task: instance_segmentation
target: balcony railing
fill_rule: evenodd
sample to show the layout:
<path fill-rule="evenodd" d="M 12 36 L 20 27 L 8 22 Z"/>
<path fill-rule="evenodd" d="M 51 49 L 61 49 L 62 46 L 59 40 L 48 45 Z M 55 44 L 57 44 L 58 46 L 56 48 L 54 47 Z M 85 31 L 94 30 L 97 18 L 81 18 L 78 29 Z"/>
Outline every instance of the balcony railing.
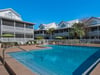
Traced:
<path fill-rule="evenodd" d="M 33 38 L 1 38 L 0 40 L 3 42 L 26 42 L 30 40 L 33 40 Z"/>
<path fill-rule="evenodd" d="M 16 27 L 12 26 L 2 25 L 1 27 L 2 31 L 11 32 L 12 32 L 25 33 L 33 33 L 33 29 L 26 28 Z"/>
<path fill-rule="evenodd" d="M 14 32 L 14 27 L 12 26 L 2 25 L 1 27 L 2 31 Z"/>
<path fill-rule="evenodd" d="M 36 37 L 41 36 L 48 36 L 48 34 L 35 34 Z"/>
<path fill-rule="evenodd" d="M 91 31 L 87 33 L 89 34 L 87 35 L 96 36 L 100 35 L 100 31 Z"/>
<path fill-rule="evenodd" d="M 54 36 L 68 36 L 70 34 L 67 32 L 64 32 L 60 33 L 55 33 Z"/>

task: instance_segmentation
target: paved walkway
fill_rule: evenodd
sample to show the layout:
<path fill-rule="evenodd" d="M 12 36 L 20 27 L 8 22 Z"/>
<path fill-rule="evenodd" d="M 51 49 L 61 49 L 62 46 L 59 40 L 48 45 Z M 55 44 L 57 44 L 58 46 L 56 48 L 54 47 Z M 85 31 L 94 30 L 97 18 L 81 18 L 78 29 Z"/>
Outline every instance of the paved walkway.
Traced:
<path fill-rule="evenodd" d="M 91 75 L 100 75 L 100 63 L 99 63 L 90 74 Z"/>

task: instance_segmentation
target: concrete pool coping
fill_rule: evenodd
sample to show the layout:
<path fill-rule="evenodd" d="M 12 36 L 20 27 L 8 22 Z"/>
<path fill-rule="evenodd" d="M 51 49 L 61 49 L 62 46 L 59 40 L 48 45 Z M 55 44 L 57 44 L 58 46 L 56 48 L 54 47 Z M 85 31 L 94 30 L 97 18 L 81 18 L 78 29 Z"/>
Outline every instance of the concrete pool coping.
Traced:
<path fill-rule="evenodd" d="M 9 74 L 4 67 L 4 66 L 0 60 L 0 75 L 9 75 Z"/>
<path fill-rule="evenodd" d="M 16 75 L 38 75 L 37 74 L 30 71 L 28 68 L 25 67 L 25 66 L 20 63 L 20 62 L 17 61 L 15 59 L 8 55 L 8 54 L 6 54 L 6 62 L 16 74 Z M 27 51 L 33 50 L 33 49 L 36 50 L 36 49 L 39 50 L 44 48 L 40 48 L 33 45 L 29 45 L 29 46 L 21 46 L 22 48 L 25 48 Z M 14 49 L 10 49 L 5 52 L 17 52 L 17 51 L 23 51 L 15 48 Z M 97 70 L 95 71 L 95 67 L 92 72 L 90 73 L 90 75 L 93 75 L 94 72 L 96 74 L 97 73 Z M 96 67 L 98 67 L 98 65 Z M 100 67 L 99 68 L 100 69 Z M 1 52 L 0 52 L 1 53 Z M 2 55 L 1 55 L 2 56 Z M 100 66 L 100 65 L 99 65 Z M 96 72 L 96 73 L 95 72 Z"/>
<path fill-rule="evenodd" d="M 95 71 L 99 69 L 94 69 L 98 67 L 99 67 L 100 63 L 100 58 L 90 66 L 82 75 L 85 75 L 89 73 L 90 75 L 94 75 L 94 73 L 97 73 L 95 75 L 99 75 L 98 70 L 97 72 Z M 100 72 L 100 71 L 99 70 L 99 72 Z"/>
<path fill-rule="evenodd" d="M 100 64 L 99 62 L 90 74 L 91 75 L 100 75 Z"/>

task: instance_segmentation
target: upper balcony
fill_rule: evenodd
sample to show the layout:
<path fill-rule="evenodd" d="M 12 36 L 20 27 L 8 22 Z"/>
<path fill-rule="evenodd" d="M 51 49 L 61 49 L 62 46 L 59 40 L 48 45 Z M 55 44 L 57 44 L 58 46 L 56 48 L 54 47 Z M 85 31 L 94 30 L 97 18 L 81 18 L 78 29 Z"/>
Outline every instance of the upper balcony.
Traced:
<path fill-rule="evenodd" d="M 54 33 L 54 36 L 68 36 L 70 34 L 67 32 L 64 32 L 60 33 Z"/>
<path fill-rule="evenodd" d="M 47 34 L 40 33 L 42 34 L 34 34 L 36 38 L 37 37 L 42 36 L 43 37 L 50 36 Z"/>
<path fill-rule="evenodd" d="M 16 27 L 12 26 L 2 25 L 1 28 L 2 30 L 0 31 L 10 32 L 23 33 L 33 33 L 33 29 L 25 28 L 20 27 Z"/>
<path fill-rule="evenodd" d="M 98 30 L 94 30 L 96 31 L 92 31 L 88 32 L 88 35 L 91 36 L 98 36 L 99 35 L 100 37 L 100 31 Z"/>
<path fill-rule="evenodd" d="M 19 42 L 23 41 L 26 42 L 30 40 L 35 40 L 32 38 L 0 38 L 0 41 L 7 42 Z"/>

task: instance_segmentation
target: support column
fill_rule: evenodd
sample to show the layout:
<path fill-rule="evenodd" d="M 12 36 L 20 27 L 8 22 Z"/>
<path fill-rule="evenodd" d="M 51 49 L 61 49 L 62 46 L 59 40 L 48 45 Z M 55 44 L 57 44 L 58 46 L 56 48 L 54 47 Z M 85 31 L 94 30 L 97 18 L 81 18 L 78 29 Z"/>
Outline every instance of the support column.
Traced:
<path fill-rule="evenodd" d="M 89 39 L 91 39 L 91 34 L 89 32 Z M 92 32 L 90 27 L 89 30 L 91 32 Z"/>
<path fill-rule="evenodd" d="M 1 38 L 0 36 L 1 40 L 2 42 L 2 29 L 3 31 L 2 22 L 2 18 L 1 20 L 1 34 L 0 32 Z"/>
<path fill-rule="evenodd" d="M 68 40 L 70 39 L 69 36 L 70 38 L 69 33 L 69 27 L 68 30 Z"/>
<path fill-rule="evenodd" d="M 14 41 L 18 41 L 16 39 L 16 22 L 14 20 Z"/>
<path fill-rule="evenodd" d="M 26 38 L 26 24 L 24 22 L 24 41 L 26 42 L 27 41 Z"/>
<path fill-rule="evenodd" d="M 98 40 L 99 38 L 99 26 L 97 26 L 98 36 Z"/>
<path fill-rule="evenodd" d="M 33 27 L 33 41 L 34 39 L 34 25 Z"/>
<path fill-rule="evenodd" d="M 43 39 L 44 37 L 44 30 L 43 32 Z"/>

